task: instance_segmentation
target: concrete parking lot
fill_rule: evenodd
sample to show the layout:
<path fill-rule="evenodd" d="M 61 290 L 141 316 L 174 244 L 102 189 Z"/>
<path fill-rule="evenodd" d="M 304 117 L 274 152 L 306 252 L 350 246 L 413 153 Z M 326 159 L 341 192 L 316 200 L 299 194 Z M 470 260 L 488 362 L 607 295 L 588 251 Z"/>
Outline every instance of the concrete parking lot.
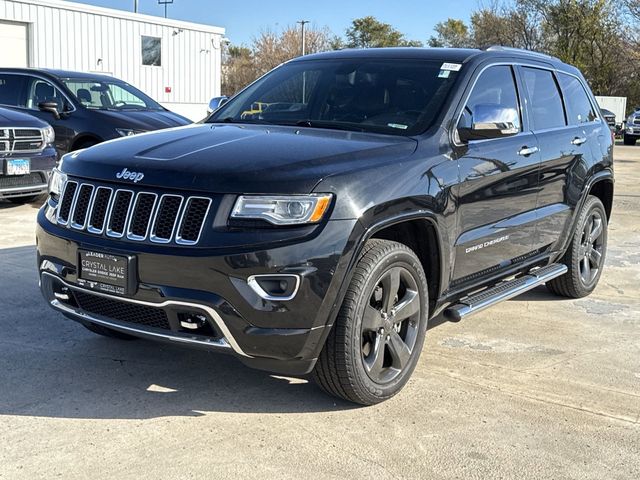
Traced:
<path fill-rule="evenodd" d="M 279 377 L 247 369 L 231 357 L 196 352 L 144 341 L 122 342 L 98 337 L 46 307 L 38 292 L 33 235 L 37 205 L 17 206 L 0 201 L 0 475 L 2 479 L 66 478 L 262 478 L 532 478 L 640 479 L 640 147 L 616 146 L 616 192 L 606 269 L 596 292 L 588 298 L 574 301 L 553 297 L 542 287 L 457 324 L 435 320 L 430 328 L 420 362 L 409 384 L 398 396 L 378 406 L 361 409 L 326 396 L 307 380 Z"/>

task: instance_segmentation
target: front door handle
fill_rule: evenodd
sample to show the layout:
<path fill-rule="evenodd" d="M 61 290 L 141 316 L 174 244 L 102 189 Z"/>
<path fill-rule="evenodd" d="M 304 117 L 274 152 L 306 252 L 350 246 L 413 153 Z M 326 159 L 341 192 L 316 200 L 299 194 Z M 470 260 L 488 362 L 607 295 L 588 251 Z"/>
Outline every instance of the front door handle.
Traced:
<path fill-rule="evenodd" d="M 530 147 L 524 146 L 518 151 L 518 155 L 524 156 L 528 156 L 538 152 L 539 151 L 539 147 Z"/>
<path fill-rule="evenodd" d="M 585 137 L 576 137 L 570 142 L 574 145 L 581 145 L 587 141 L 587 138 Z"/>

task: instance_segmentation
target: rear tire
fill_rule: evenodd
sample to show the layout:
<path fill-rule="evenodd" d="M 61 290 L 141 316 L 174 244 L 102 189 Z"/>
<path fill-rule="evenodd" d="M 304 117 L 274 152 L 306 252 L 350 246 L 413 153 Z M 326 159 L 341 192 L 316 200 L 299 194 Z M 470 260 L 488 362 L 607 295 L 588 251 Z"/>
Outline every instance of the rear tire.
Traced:
<path fill-rule="evenodd" d="M 95 324 L 91 323 L 89 324 L 83 324 L 87 329 L 96 334 L 110 338 L 129 341 L 138 339 L 138 337 L 132 336 L 109 328 Z"/>
<path fill-rule="evenodd" d="M 418 361 L 426 333 L 428 317 L 428 293 L 426 276 L 419 260 L 414 252 L 405 245 L 391 241 L 375 239 L 367 242 L 356 266 L 342 306 L 312 374 L 315 381 L 323 390 L 331 395 L 362 405 L 371 405 L 384 401 L 399 392 L 409 379 Z"/>
<path fill-rule="evenodd" d="M 594 196 L 589 196 L 586 201 L 580 213 L 571 243 L 560 262 L 568 267 L 567 273 L 546 283 L 548 290 L 557 295 L 572 298 L 581 298 L 587 296 L 596 288 L 603 269 L 606 254 L 607 242 L 607 218 L 605 209 L 600 199 Z"/>
<path fill-rule="evenodd" d="M 636 144 L 637 139 L 635 137 L 631 137 L 627 135 L 624 135 L 623 141 L 624 145 L 632 146 Z"/>

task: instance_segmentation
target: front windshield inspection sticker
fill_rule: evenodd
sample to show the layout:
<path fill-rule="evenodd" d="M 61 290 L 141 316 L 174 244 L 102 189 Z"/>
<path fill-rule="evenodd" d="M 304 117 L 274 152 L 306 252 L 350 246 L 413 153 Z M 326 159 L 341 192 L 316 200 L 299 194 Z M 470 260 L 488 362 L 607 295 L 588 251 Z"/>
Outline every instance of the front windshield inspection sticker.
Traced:
<path fill-rule="evenodd" d="M 400 129 L 404 129 L 403 130 L 408 128 L 408 125 L 401 124 L 395 123 L 388 123 L 387 125 L 392 128 Z"/>
<path fill-rule="evenodd" d="M 450 71 L 448 70 L 440 70 L 439 75 L 438 73 L 438 78 L 448 78 L 450 74 Z"/>
<path fill-rule="evenodd" d="M 442 64 L 441 69 L 442 70 L 454 71 L 458 71 L 460 70 L 462 66 L 461 64 L 453 63 L 446 63 L 446 62 Z"/>

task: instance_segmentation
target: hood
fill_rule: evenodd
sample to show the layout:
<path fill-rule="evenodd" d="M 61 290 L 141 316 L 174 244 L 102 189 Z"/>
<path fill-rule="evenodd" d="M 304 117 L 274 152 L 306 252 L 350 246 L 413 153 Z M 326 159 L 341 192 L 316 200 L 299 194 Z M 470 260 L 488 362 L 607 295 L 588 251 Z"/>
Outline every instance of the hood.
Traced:
<path fill-rule="evenodd" d="M 164 110 L 160 111 L 121 111 L 99 110 L 95 110 L 91 112 L 101 117 L 106 117 L 104 121 L 118 126 L 118 128 L 126 128 L 138 130 L 152 131 L 162 129 L 188 125 L 193 122 L 173 112 Z"/>
<path fill-rule="evenodd" d="M 130 172 L 136 172 L 137 186 L 149 186 L 216 193 L 308 193 L 325 177 L 372 164 L 401 160 L 414 152 L 417 142 L 407 137 L 305 128 L 246 125 L 219 125 L 203 124 L 154 132 L 105 142 L 90 148 L 64 156 L 64 171 L 71 175 L 111 182 L 122 182 L 131 186 L 132 181 L 117 180 L 116 175 L 126 169 Z"/>
<path fill-rule="evenodd" d="M 46 128 L 49 124 L 37 118 L 27 114 L 4 108 L 0 108 L 0 129 L 4 127 L 21 127 L 42 128 Z"/>

